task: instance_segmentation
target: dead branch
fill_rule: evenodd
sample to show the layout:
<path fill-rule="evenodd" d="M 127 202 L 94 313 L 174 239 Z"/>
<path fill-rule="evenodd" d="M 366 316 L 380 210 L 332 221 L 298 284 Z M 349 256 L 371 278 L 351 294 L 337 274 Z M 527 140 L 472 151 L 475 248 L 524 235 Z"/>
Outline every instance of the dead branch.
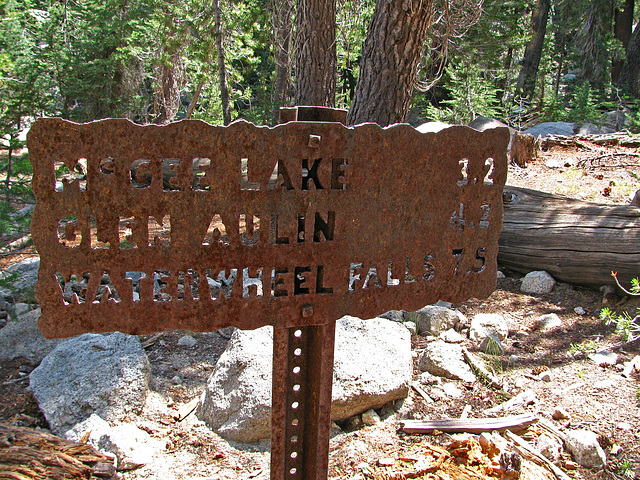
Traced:
<path fill-rule="evenodd" d="M 513 416 L 494 418 L 479 418 L 428 420 L 403 420 L 403 430 L 407 433 L 430 433 L 436 430 L 448 433 L 459 433 L 463 432 L 477 434 L 485 432 L 511 430 L 524 430 L 530 425 L 538 421 L 538 417 L 531 414 L 522 414 Z"/>
<path fill-rule="evenodd" d="M 523 439 L 517 435 L 507 430 L 504 435 L 515 444 L 514 447 L 522 456 L 530 460 L 551 470 L 556 477 L 561 480 L 571 480 L 571 478 L 558 467 L 551 462 L 533 448 Z"/>
<path fill-rule="evenodd" d="M 479 360 L 465 348 L 463 348 L 464 357 L 467 362 L 472 368 L 476 373 L 489 383 L 492 388 L 500 390 L 502 389 L 502 383 L 499 379 L 489 372 Z"/>

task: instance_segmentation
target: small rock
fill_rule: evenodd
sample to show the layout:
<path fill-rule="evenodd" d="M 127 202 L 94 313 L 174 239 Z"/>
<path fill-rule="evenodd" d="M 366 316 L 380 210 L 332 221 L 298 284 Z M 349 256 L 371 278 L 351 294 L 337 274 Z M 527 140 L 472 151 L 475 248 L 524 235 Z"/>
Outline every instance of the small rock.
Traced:
<path fill-rule="evenodd" d="M 545 271 L 534 271 L 529 273 L 523 278 L 520 290 L 525 293 L 542 294 L 550 293 L 553 289 L 555 285 L 555 279 Z"/>
<path fill-rule="evenodd" d="M 403 322 L 403 324 L 409 331 L 411 335 L 412 336 L 416 336 L 418 331 L 418 330 L 417 326 L 415 322 L 407 321 L 409 322 Z"/>
<path fill-rule="evenodd" d="M 436 376 L 428 372 L 422 372 L 419 377 L 420 383 L 424 384 L 425 385 L 437 385 L 442 383 L 442 381 L 441 377 Z"/>
<path fill-rule="evenodd" d="M 363 413 L 362 414 L 362 421 L 364 425 L 371 426 L 375 425 L 381 422 L 381 419 L 379 415 L 372 409 L 370 409 Z"/>
<path fill-rule="evenodd" d="M 518 356 L 519 355 L 512 354 L 511 356 L 510 354 L 508 361 L 509 365 L 514 365 L 518 363 L 522 360 L 522 357 Z"/>
<path fill-rule="evenodd" d="M 599 352 L 593 353 L 588 355 L 588 358 L 595 363 L 600 366 L 606 364 L 610 365 L 614 365 L 618 362 L 618 358 L 619 358 L 617 354 L 613 352 Z"/>
<path fill-rule="evenodd" d="M 628 423 L 624 422 L 620 422 L 617 424 L 617 428 L 622 430 L 629 431 L 630 431 L 634 428 Z"/>
<path fill-rule="evenodd" d="M 390 457 L 382 457 L 384 458 L 379 458 L 377 462 L 379 466 L 393 466 L 395 463 L 395 459 L 394 459 Z"/>
<path fill-rule="evenodd" d="M 501 271 L 498 270 L 496 276 L 497 279 L 502 279 L 506 278 L 505 274 Z"/>
<path fill-rule="evenodd" d="M 442 332 L 455 327 L 459 324 L 466 324 L 466 317 L 456 310 L 452 310 L 444 306 L 428 305 L 417 311 L 406 315 L 405 319 L 413 320 L 418 325 L 418 333 L 421 335 L 431 335 L 438 336 Z"/>
<path fill-rule="evenodd" d="M 464 339 L 458 332 L 453 329 L 450 329 L 445 331 L 440 334 L 440 339 L 448 343 L 461 343 L 465 340 Z"/>
<path fill-rule="evenodd" d="M 176 375 L 171 379 L 171 383 L 175 385 L 179 385 L 183 383 L 183 381 L 181 377 L 177 375 Z"/>
<path fill-rule="evenodd" d="M 608 389 L 614 386 L 615 382 L 612 380 L 600 380 L 602 381 L 598 381 L 593 384 L 593 387 L 597 389 Z"/>
<path fill-rule="evenodd" d="M 97 414 L 93 413 L 88 418 L 81 422 L 76 424 L 73 428 L 64 433 L 64 438 L 71 441 L 80 442 L 85 434 L 89 431 L 88 443 L 97 448 L 101 437 L 107 433 L 111 428 L 111 426 Z"/>
<path fill-rule="evenodd" d="M 585 309 L 584 308 L 579 306 L 579 307 L 574 308 L 574 312 L 579 315 L 585 315 L 586 313 Z"/>
<path fill-rule="evenodd" d="M 440 307 L 451 309 L 453 303 L 445 301 L 441 300 L 439 300 L 433 305 Z"/>
<path fill-rule="evenodd" d="M 462 348 L 458 345 L 446 343 L 440 340 L 427 344 L 419 361 L 419 368 L 423 371 L 427 371 L 432 374 L 456 380 L 461 380 L 469 382 L 474 382 L 476 378 L 474 373 L 464 359 Z"/>
<path fill-rule="evenodd" d="M 491 334 L 484 338 L 480 346 L 481 351 L 487 354 L 496 356 L 500 356 L 505 354 L 505 349 L 500 340 L 497 336 Z"/>
<path fill-rule="evenodd" d="M 508 326 L 506 321 L 502 315 L 498 314 L 477 314 L 472 318 L 469 333 L 469 337 L 473 342 L 481 343 L 486 336 L 490 335 L 494 335 L 501 341 L 507 337 L 508 333 Z"/>
<path fill-rule="evenodd" d="M 525 378 L 521 377 L 519 377 L 514 380 L 514 387 L 517 388 L 522 388 L 525 384 L 526 382 Z"/>
<path fill-rule="evenodd" d="M 548 161 L 547 159 L 546 166 L 549 168 L 554 169 L 558 169 L 562 167 L 562 166 L 561 162 L 555 159 L 549 159 Z"/>
<path fill-rule="evenodd" d="M 178 340 L 177 344 L 181 346 L 192 347 L 196 345 L 197 345 L 197 341 L 193 336 L 189 335 L 184 335 Z"/>
<path fill-rule="evenodd" d="M 538 380 L 545 382 L 551 382 L 552 378 L 551 372 L 548 370 L 546 370 L 537 375 Z"/>
<path fill-rule="evenodd" d="M 120 471 L 134 469 L 151 462 L 154 454 L 162 449 L 167 443 L 153 438 L 146 432 L 130 424 L 120 424 L 110 429 L 109 432 L 101 437 L 99 444 L 100 449 L 114 453 L 117 459 L 117 470 Z"/>
<path fill-rule="evenodd" d="M 537 444 L 537 448 L 539 452 L 552 462 L 557 461 L 560 457 L 561 452 L 562 448 L 562 445 L 556 438 L 544 433 L 538 438 Z"/>
<path fill-rule="evenodd" d="M 391 310 L 389 311 L 384 313 L 380 315 L 377 316 L 380 318 L 384 318 L 393 321 L 401 323 L 405 322 L 405 316 L 406 312 L 403 310 Z"/>
<path fill-rule="evenodd" d="M 540 316 L 537 323 L 536 328 L 542 331 L 549 331 L 557 328 L 561 326 L 562 322 L 558 315 L 554 313 L 551 313 Z"/>
<path fill-rule="evenodd" d="M 29 304 L 23 303 L 16 303 L 14 306 L 14 312 L 17 317 L 27 313 L 31 310 L 31 306 Z"/>
<path fill-rule="evenodd" d="M 352 431 L 356 430 L 361 429 L 364 425 L 361 415 L 355 415 L 345 420 L 343 429 L 347 431 Z"/>
<path fill-rule="evenodd" d="M 582 430 L 570 430 L 565 432 L 566 438 L 566 445 L 568 450 L 572 455 L 574 461 L 584 467 L 590 468 L 595 467 L 603 467 L 606 463 L 606 456 L 601 446 L 599 445 L 597 435 L 589 430 L 580 429 Z"/>
<path fill-rule="evenodd" d="M 461 397 L 463 392 L 453 383 L 449 382 L 445 382 L 440 387 L 442 390 L 448 397 L 457 398 Z"/>
<path fill-rule="evenodd" d="M 551 135 L 561 135 L 570 136 L 574 134 L 577 127 L 578 127 L 575 123 L 561 122 L 542 122 L 523 131 L 523 133 L 527 133 L 537 137 L 539 136 L 544 137 Z"/>

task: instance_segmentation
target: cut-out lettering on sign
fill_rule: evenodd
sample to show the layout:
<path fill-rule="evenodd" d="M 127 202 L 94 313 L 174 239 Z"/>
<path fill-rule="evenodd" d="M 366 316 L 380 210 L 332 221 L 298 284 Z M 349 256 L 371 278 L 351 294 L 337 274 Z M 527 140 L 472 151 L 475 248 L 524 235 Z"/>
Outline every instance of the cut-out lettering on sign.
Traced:
<path fill-rule="evenodd" d="M 456 302 L 471 297 L 486 297 L 495 287 L 497 243 L 502 221 L 502 191 L 506 177 L 508 130 L 496 129 L 480 132 L 456 125 L 437 133 L 420 133 L 408 125 L 397 125 L 383 129 L 370 123 L 350 128 L 333 122 L 290 122 L 270 129 L 241 121 L 224 128 L 198 121 L 184 121 L 166 126 L 137 126 L 126 120 L 105 120 L 81 125 L 58 119 L 40 119 L 32 126 L 28 140 L 37 204 L 32 223 L 33 239 L 42 258 L 36 294 L 42 308 L 41 329 L 48 337 L 63 337 L 90 331 L 120 331 L 138 335 L 173 328 L 207 332 L 230 325 L 248 329 L 274 323 L 285 327 L 323 324 L 349 314 L 368 319 L 391 309 L 414 310 L 438 300 Z"/>

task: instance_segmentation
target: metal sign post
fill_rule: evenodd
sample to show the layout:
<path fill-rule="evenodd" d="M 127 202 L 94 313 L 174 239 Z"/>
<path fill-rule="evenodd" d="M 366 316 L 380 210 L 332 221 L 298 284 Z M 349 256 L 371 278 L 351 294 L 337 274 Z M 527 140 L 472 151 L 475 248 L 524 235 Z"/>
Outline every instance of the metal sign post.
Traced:
<path fill-rule="evenodd" d="M 138 126 L 126 120 L 104 120 L 81 125 L 58 119 L 38 119 L 27 137 L 33 169 L 33 188 L 37 201 L 31 231 L 41 259 L 36 295 L 43 311 L 38 327 L 46 337 L 64 337 L 89 332 L 119 331 L 137 335 L 172 329 L 211 331 L 231 325 L 247 330 L 270 324 L 274 327 L 274 357 L 271 479 L 321 480 L 327 477 L 335 321 L 346 314 L 369 318 L 394 308 L 414 310 L 440 299 L 455 302 L 488 295 L 495 289 L 497 248 L 502 220 L 502 192 L 506 177 L 507 128 L 480 132 L 464 127 L 452 127 L 438 133 L 421 134 L 406 124 L 383 129 L 373 123 L 345 128 L 339 111 L 317 107 L 298 107 L 282 112 L 284 124 L 269 129 L 241 121 L 226 127 L 215 127 L 200 121 L 184 121 L 164 126 Z"/>

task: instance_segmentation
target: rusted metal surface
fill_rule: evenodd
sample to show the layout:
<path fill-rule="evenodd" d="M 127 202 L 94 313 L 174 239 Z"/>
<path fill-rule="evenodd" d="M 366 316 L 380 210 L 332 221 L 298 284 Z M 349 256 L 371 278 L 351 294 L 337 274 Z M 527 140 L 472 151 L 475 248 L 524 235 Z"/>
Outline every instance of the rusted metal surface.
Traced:
<path fill-rule="evenodd" d="M 328 476 L 329 447 L 335 332 L 336 325 L 333 320 L 324 325 L 281 328 L 274 328 L 272 400 L 271 471 L 271 480 L 325 480 Z M 280 108 L 280 121 L 334 121 L 346 124 L 346 110 L 309 106 Z M 322 138 L 312 134 L 309 144 L 318 147 Z M 307 306 L 302 313 L 303 317 L 313 315 L 312 306 Z"/>
<path fill-rule="evenodd" d="M 93 331 L 117 330 L 138 335 L 174 328 L 207 331 L 231 325 L 246 329 L 274 325 L 273 399 L 271 479 L 318 480 L 327 478 L 335 320 L 348 313 L 366 318 L 396 307 L 412 310 L 439 299 L 455 302 L 488 295 L 495 287 L 497 243 L 502 221 L 502 191 L 506 177 L 507 129 L 480 132 L 457 126 L 436 134 L 420 134 L 406 124 L 385 129 L 372 125 L 344 128 L 345 112 L 321 107 L 284 108 L 281 119 L 291 122 L 271 129 L 240 122 L 227 127 L 213 127 L 195 120 L 162 127 L 140 127 L 123 120 L 109 120 L 80 125 L 50 118 L 36 122 L 28 137 L 37 203 L 31 230 L 42 260 L 36 294 L 42 308 L 40 331 L 53 338 Z M 56 175 L 64 171 L 62 183 L 56 184 Z"/>
<path fill-rule="evenodd" d="M 40 328 L 47 337 L 63 337 L 81 333 L 117 330 L 137 335 L 173 328 L 208 331 L 231 325 L 251 329 L 270 323 L 285 327 L 322 324 L 349 313 L 366 319 L 393 308 L 412 310 L 439 299 L 453 301 L 488 295 L 495 287 L 497 244 L 502 218 L 501 192 L 506 176 L 507 129 L 480 131 L 454 126 L 436 134 L 421 134 L 406 124 L 383 129 L 371 124 L 348 128 L 336 123 L 292 122 L 268 129 L 240 121 L 227 127 L 214 127 L 200 121 L 185 121 L 165 126 L 137 126 L 126 120 L 107 120 L 78 125 L 58 119 L 40 119 L 29 132 L 28 144 L 34 171 L 33 187 L 37 200 L 32 227 L 33 240 L 42 258 L 36 294 L 43 312 Z M 86 171 L 57 191 L 54 168 L 59 161 L 72 173 L 86 162 Z M 163 158 L 172 160 L 167 185 L 162 182 Z"/>
<path fill-rule="evenodd" d="M 326 479 L 328 470 L 334 344 L 335 338 L 335 321 L 325 325 L 274 329 L 274 344 L 272 428 L 271 443 L 271 479 L 305 480 Z"/>

